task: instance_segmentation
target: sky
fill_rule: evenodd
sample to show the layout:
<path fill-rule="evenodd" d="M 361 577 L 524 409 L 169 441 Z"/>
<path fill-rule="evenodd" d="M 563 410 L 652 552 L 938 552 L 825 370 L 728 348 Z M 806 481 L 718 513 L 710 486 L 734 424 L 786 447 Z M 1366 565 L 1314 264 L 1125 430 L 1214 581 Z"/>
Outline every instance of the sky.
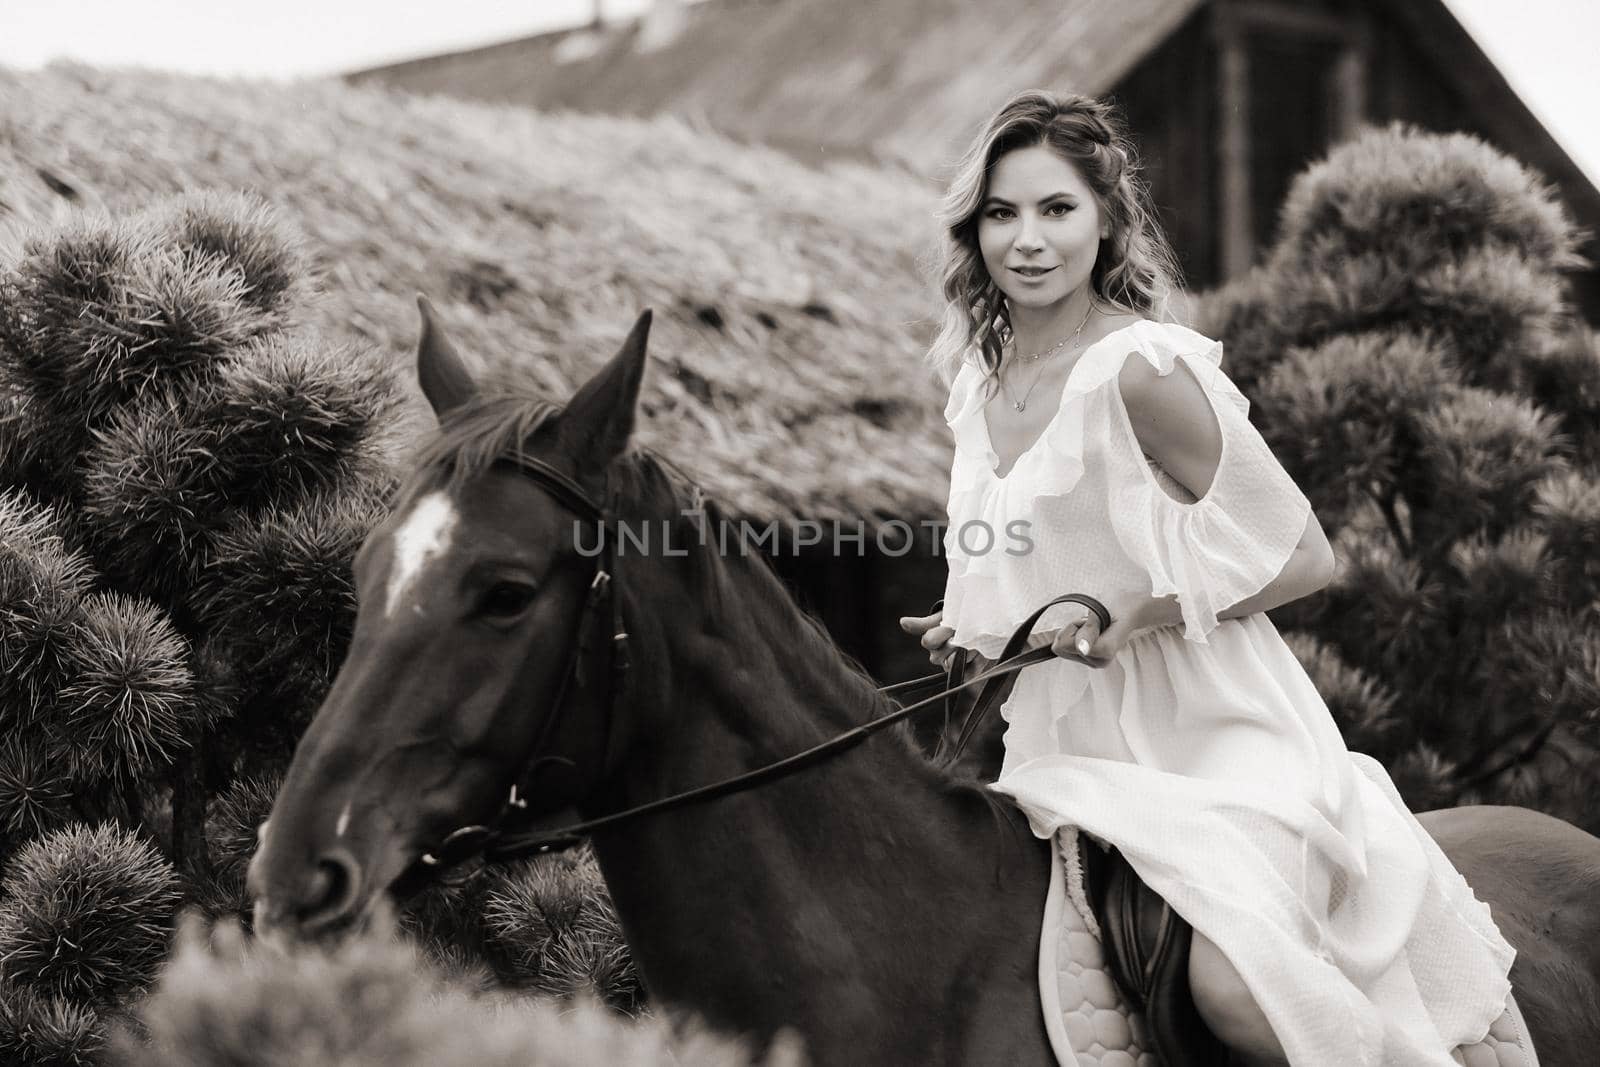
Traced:
<path fill-rule="evenodd" d="M 588 21 L 598 2 L 605 17 L 626 18 L 650 6 L 651 0 L 241 0 L 0 0 L 0 66 L 34 68 L 60 56 L 102 66 L 145 66 L 193 73 L 279 78 L 325 75 L 417 56 L 487 44 Z M 1527 104 L 1596 184 L 1600 186 L 1600 98 L 1592 72 L 1594 48 L 1600 41 L 1600 3 L 1595 0 L 1445 0 Z"/>

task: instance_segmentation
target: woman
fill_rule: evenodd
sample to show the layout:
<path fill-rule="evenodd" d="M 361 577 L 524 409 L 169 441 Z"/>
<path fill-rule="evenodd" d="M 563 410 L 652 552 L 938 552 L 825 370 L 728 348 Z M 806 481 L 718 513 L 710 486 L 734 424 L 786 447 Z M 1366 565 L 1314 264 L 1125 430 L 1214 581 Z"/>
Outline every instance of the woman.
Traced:
<path fill-rule="evenodd" d="M 1024 93 L 997 113 L 962 162 L 946 199 L 945 324 L 929 358 L 953 382 L 946 415 L 956 440 L 946 543 L 949 574 L 942 615 L 902 621 L 939 662 L 962 651 L 994 659 L 1013 626 L 1053 594 L 1084 591 L 1108 607 L 1108 629 L 1077 604 L 1055 607 L 1036 632 L 1060 657 L 1021 672 L 1005 705 L 1005 757 L 995 789 L 1014 797 L 1040 838 L 1074 826 L 1119 849 L 1137 873 L 1195 928 L 1189 975 L 1202 1018 L 1246 1063 L 1451 1065 L 1451 1049 L 1479 1040 L 1505 1008 L 1512 950 L 1454 868 L 1407 810 L 1380 764 L 1347 751 L 1327 708 L 1263 611 L 1319 590 L 1333 575 L 1333 554 L 1308 503 L 1247 420 L 1247 403 L 1220 369 L 1221 345 L 1167 319 L 1176 270 L 1136 173 L 1133 149 L 1107 106 L 1090 98 Z"/>

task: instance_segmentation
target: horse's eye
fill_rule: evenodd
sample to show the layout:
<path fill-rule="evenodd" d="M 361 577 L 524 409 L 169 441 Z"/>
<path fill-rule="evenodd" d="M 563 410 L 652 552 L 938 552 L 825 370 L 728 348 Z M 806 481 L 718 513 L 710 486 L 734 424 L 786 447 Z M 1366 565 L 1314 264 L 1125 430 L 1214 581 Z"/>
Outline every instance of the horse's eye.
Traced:
<path fill-rule="evenodd" d="M 521 615 L 531 603 L 536 593 L 535 587 L 526 583 L 503 581 L 495 584 L 486 591 L 479 605 L 480 613 L 492 619 L 509 619 Z"/>

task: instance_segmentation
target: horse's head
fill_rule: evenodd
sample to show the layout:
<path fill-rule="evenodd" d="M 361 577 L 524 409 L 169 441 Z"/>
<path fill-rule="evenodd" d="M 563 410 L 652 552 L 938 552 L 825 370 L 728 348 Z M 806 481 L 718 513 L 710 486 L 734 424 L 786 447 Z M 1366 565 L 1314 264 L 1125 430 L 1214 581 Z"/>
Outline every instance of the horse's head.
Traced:
<path fill-rule="evenodd" d="M 645 358 L 650 312 L 642 315 L 619 351 L 561 410 L 523 400 L 482 397 L 423 300 L 417 362 L 418 382 L 442 424 L 391 514 L 365 541 L 353 565 L 359 604 L 351 647 L 329 692 L 296 751 L 248 874 L 259 934 L 283 940 L 328 936 L 347 930 L 458 827 L 492 822 L 521 776 L 537 763 L 531 816 L 578 805 L 600 776 L 607 754 L 610 633 L 595 633 L 577 677 L 567 670 L 585 629 L 606 624 L 584 610 L 597 572 L 595 522 L 584 503 L 605 500 L 607 467 L 628 445 Z M 523 469 L 531 463 L 556 476 L 535 480 Z"/>

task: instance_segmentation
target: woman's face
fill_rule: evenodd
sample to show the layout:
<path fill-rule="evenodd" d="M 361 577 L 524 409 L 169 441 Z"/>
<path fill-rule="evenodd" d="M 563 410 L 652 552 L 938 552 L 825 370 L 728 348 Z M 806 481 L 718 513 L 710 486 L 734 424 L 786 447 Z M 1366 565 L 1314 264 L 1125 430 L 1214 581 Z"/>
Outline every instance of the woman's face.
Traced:
<path fill-rule="evenodd" d="M 1091 190 L 1075 166 L 1044 145 L 1013 150 L 998 159 L 992 169 L 985 199 L 979 209 L 978 238 L 982 257 L 990 276 L 1013 307 L 1046 309 L 1062 301 L 1089 281 L 1101 240 L 1110 229 Z"/>

